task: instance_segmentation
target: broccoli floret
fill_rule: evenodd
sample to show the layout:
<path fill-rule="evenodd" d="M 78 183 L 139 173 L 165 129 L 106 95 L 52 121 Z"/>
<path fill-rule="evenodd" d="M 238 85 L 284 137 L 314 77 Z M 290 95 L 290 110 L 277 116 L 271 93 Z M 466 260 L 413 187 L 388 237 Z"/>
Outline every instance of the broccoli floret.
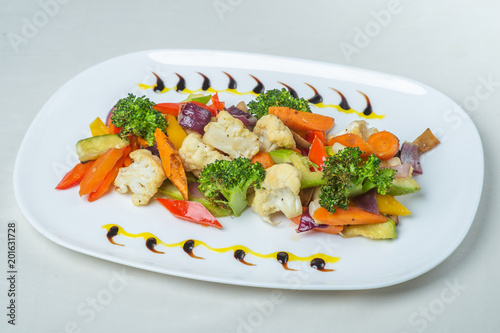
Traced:
<path fill-rule="evenodd" d="M 221 207 L 225 207 L 229 206 L 232 210 L 235 216 L 240 216 L 242 211 L 248 206 L 247 197 L 247 190 L 252 187 L 259 188 L 261 183 L 264 180 L 266 173 L 261 163 L 252 163 L 248 158 L 240 157 L 230 161 L 224 160 L 218 160 L 205 166 L 201 172 L 198 180 L 200 184 L 198 188 L 204 194 L 207 199 Z"/>
<path fill-rule="evenodd" d="M 261 94 L 254 100 L 249 102 L 247 106 L 250 113 L 259 119 L 264 116 L 268 114 L 268 108 L 277 106 L 282 107 L 288 107 L 295 110 L 307 112 L 311 112 L 309 102 L 303 98 L 298 99 L 293 97 L 289 91 L 284 88 L 280 89 L 282 90 L 277 89 L 269 90 Z"/>
<path fill-rule="evenodd" d="M 347 209 L 349 203 L 349 199 L 376 187 L 379 194 L 386 194 L 392 185 L 396 170 L 385 168 L 380 169 L 380 160 L 372 153 L 365 162 L 360 156 L 362 153 L 358 147 L 346 147 L 333 156 L 328 157 L 324 164 L 323 171 L 326 182 L 321 188 L 320 201 L 320 205 L 332 213 L 336 212 L 336 208 Z"/>
<path fill-rule="evenodd" d="M 146 140 L 151 147 L 155 142 L 154 133 L 157 127 L 164 132 L 165 132 L 168 125 L 162 113 L 152 108 L 156 104 L 144 96 L 138 97 L 129 93 L 127 97 L 119 100 L 116 104 L 111 119 L 112 123 L 117 127 L 121 128 L 118 136 L 123 137 L 134 134 Z"/>

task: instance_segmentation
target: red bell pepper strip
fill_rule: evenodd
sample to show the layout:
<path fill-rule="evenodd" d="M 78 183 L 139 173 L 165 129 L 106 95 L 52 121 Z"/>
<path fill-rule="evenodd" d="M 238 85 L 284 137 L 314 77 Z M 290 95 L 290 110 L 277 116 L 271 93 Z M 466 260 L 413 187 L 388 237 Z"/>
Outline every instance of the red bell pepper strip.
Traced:
<path fill-rule="evenodd" d="M 220 111 L 224 109 L 225 108 L 225 104 L 224 102 L 220 102 L 219 98 L 217 93 L 213 95 L 212 95 L 211 99 L 212 105 L 217 111 Z"/>
<path fill-rule="evenodd" d="M 111 134 L 117 134 L 120 132 L 121 128 L 115 126 L 112 122 L 111 117 L 112 117 L 114 108 L 108 114 L 106 121 L 106 126 L 107 126 L 109 130 L 108 133 Z"/>
<path fill-rule="evenodd" d="M 55 188 L 60 190 L 69 188 L 79 184 L 83 178 L 86 172 L 90 169 L 94 162 L 95 161 L 89 161 L 85 163 L 79 163 L 71 170 L 66 174 L 60 182 Z"/>
<path fill-rule="evenodd" d="M 169 114 L 178 117 L 178 116 L 180 109 L 185 103 L 157 103 L 153 108 L 158 111 L 159 111 L 163 114 Z"/>
<path fill-rule="evenodd" d="M 223 227 L 212 214 L 201 204 L 197 202 L 188 201 L 182 200 L 178 200 L 163 198 L 157 198 L 157 200 L 175 216 L 180 219 L 199 224 L 207 226 L 211 226 L 220 229 Z"/>
<path fill-rule="evenodd" d="M 305 139 L 310 143 L 312 143 L 315 137 L 318 137 L 325 146 L 327 143 L 326 135 L 324 131 L 310 130 L 309 129 L 306 133 L 306 135 Z"/>
<path fill-rule="evenodd" d="M 328 156 L 324 145 L 321 140 L 317 137 L 314 137 L 311 147 L 310 147 L 308 156 L 311 161 L 319 166 L 320 170 L 322 170 L 323 165 Z"/>

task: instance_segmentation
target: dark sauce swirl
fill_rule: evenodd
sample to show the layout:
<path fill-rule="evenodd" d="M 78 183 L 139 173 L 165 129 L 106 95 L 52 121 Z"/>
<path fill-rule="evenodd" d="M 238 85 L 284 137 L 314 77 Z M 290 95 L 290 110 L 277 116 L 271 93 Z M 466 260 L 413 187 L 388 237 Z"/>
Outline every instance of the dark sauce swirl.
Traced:
<path fill-rule="evenodd" d="M 368 116 L 372 114 L 373 112 L 372 106 L 369 97 L 367 95 L 360 91 L 358 91 L 359 93 L 363 95 L 366 101 L 367 105 L 363 111 L 363 115 Z"/>
<path fill-rule="evenodd" d="M 324 260 L 321 258 L 315 258 L 311 260 L 310 265 L 313 268 L 319 271 L 325 272 L 334 271 L 331 269 L 327 269 L 325 268 L 326 264 Z"/>
<path fill-rule="evenodd" d="M 178 76 L 179 80 L 176 86 L 176 91 L 180 92 L 186 89 L 186 82 L 184 78 L 182 76 L 177 73 L 174 73 Z"/>
<path fill-rule="evenodd" d="M 311 103 L 314 104 L 318 104 L 322 102 L 323 102 L 323 98 L 318 92 L 316 88 L 311 85 L 307 83 L 304 84 L 308 85 L 313 91 L 314 92 L 314 96 L 307 100 Z"/>
<path fill-rule="evenodd" d="M 202 257 L 200 257 L 193 254 L 193 250 L 195 246 L 195 241 L 191 239 L 184 242 L 183 249 L 187 254 L 193 258 L 200 259 L 205 259 Z"/>
<path fill-rule="evenodd" d="M 156 83 L 154 87 L 153 86 L 153 91 L 159 93 L 157 92 L 162 92 L 165 88 L 164 82 L 163 81 L 156 73 L 152 72 L 153 74 L 156 78 Z"/>
<path fill-rule="evenodd" d="M 229 74 L 225 72 L 222 72 L 229 78 L 228 89 L 232 90 L 236 90 L 237 88 L 237 83 L 233 77 Z"/>
<path fill-rule="evenodd" d="M 209 78 L 205 75 L 202 73 L 198 72 L 198 74 L 199 74 L 203 77 L 203 81 L 201 89 L 204 91 L 206 91 L 211 87 L 211 83 Z"/>
<path fill-rule="evenodd" d="M 146 241 L 146 247 L 151 251 L 155 253 L 162 254 L 165 252 L 157 251 L 155 248 L 155 247 L 157 244 L 157 239 L 153 237 L 149 237 Z"/>
<path fill-rule="evenodd" d="M 264 92 L 265 90 L 265 88 L 263 84 L 259 79 L 252 75 L 250 75 L 257 83 L 256 87 L 252 90 L 255 94 L 260 94 Z"/>
<path fill-rule="evenodd" d="M 245 251 L 241 249 L 238 249 L 234 251 L 234 258 L 239 261 L 246 265 L 253 266 L 255 266 L 255 264 L 249 263 L 245 261 L 245 257 L 246 255 Z"/>
<path fill-rule="evenodd" d="M 341 102 L 339 103 L 339 107 L 344 110 L 350 110 L 350 107 L 348 103 L 346 98 L 345 97 L 341 92 L 336 89 L 332 88 L 329 88 L 336 92 L 338 93 L 338 94 L 341 98 Z"/>
<path fill-rule="evenodd" d="M 292 269 L 288 267 L 289 255 L 287 252 L 278 252 L 276 256 L 277 261 L 281 264 L 282 264 L 283 268 L 287 270 L 291 270 L 295 271 L 295 269 Z"/>
<path fill-rule="evenodd" d="M 118 234 L 119 229 L 120 228 L 116 226 L 112 226 L 108 231 L 106 235 L 107 239 L 113 244 L 115 245 L 124 246 L 123 244 L 116 243 L 113 238 Z"/>

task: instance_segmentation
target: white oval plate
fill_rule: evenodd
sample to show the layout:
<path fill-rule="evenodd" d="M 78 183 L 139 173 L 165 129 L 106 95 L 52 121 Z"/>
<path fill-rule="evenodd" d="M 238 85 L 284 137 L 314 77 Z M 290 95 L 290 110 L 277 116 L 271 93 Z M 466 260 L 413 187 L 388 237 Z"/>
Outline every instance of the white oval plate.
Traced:
<path fill-rule="evenodd" d="M 52 96 L 35 118 L 22 143 L 15 163 L 14 186 L 17 200 L 28 221 L 41 233 L 56 243 L 79 252 L 122 264 L 176 276 L 230 284 L 275 288 L 332 290 L 377 288 L 404 282 L 425 273 L 446 259 L 459 245 L 470 228 L 478 205 L 483 182 L 483 153 L 480 138 L 474 124 L 463 110 L 446 96 L 423 84 L 396 76 L 338 65 L 280 57 L 219 51 L 193 50 L 152 50 L 120 56 L 92 67 L 69 81 Z M 146 207 L 133 207 L 129 195 L 111 193 L 92 204 L 79 197 L 77 187 L 62 192 L 54 189 L 64 173 L 75 165 L 75 142 L 91 135 L 87 125 L 98 116 L 104 119 L 113 104 L 128 93 L 145 94 L 156 102 L 179 102 L 187 96 L 174 90 L 160 94 L 148 89 L 140 89 L 138 83 L 155 84 L 154 72 L 161 77 L 167 87 L 175 87 L 178 81 L 177 73 L 184 77 L 188 90 L 200 89 L 203 80 L 198 71 L 209 77 L 214 90 L 227 88 L 229 80 L 226 72 L 236 80 L 240 92 L 250 92 L 257 84 L 250 74 L 259 79 L 267 89 L 283 87 L 279 82 L 289 85 L 302 97 L 309 98 L 315 95 L 307 83 L 316 88 L 326 104 L 340 104 L 340 96 L 330 88 L 340 91 L 354 110 L 363 111 L 367 103 L 358 90 L 369 96 L 375 114 L 384 115 L 384 119 L 368 119 L 370 125 L 393 132 L 402 140 L 411 141 L 427 128 L 431 128 L 442 142 L 436 149 L 422 156 L 423 175 L 417 177 L 422 191 L 399 198 L 414 214 L 400 219 L 397 240 L 376 241 L 363 238 L 343 239 L 339 236 L 320 233 L 296 234 L 294 224 L 288 221 L 274 227 L 263 222 L 248 208 L 240 218 L 221 218 L 224 229 L 206 228 L 176 219 L 155 200 Z M 217 248 L 241 244 L 260 253 L 287 251 L 299 256 L 308 256 L 318 252 L 342 258 L 336 263 L 327 265 L 334 272 L 322 272 L 312 269 L 307 262 L 290 262 L 288 266 L 298 271 L 286 271 L 275 259 L 263 259 L 247 255 L 246 260 L 257 266 L 244 265 L 233 258 L 232 253 L 214 253 L 198 245 L 193 252 L 206 260 L 193 259 L 179 248 L 156 247 L 165 254 L 153 253 L 146 248 L 142 239 L 117 236 L 114 240 L 126 246 L 117 246 L 110 243 L 102 226 L 109 223 L 118 224 L 130 233 L 150 232 L 167 244 L 195 238 Z M 334 130 L 339 130 L 360 116 L 340 112 L 333 108 L 313 108 L 314 112 L 330 115 L 337 121 Z M 254 95 L 238 95 L 222 92 L 219 98 L 229 106 L 242 100 L 250 101 Z M 461 151 L 467 152 L 467 158 L 462 158 Z"/>

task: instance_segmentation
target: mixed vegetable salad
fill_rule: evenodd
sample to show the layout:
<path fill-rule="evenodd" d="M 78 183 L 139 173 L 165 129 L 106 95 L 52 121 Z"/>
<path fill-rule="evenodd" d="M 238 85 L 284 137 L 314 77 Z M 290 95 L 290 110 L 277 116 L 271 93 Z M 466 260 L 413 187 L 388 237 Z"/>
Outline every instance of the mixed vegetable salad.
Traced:
<path fill-rule="evenodd" d="M 317 231 L 340 235 L 344 237 L 363 236 L 375 239 L 395 238 L 399 216 L 411 214 L 395 197 L 416 192 L 421 189 L 413 176 L 422 173 L 419 156 L 437 145 L 439 141 L 428 129 L 412 142 L 402 142 L 390 132 L 373 128 L 364 120 L 354 121 L 341 131 L 334 131 L 334 118 L 312 112 L 310 103 L 304 99 L 295 98 L 285 89 L 275 89 L 264 92 L 247 104 L 243 102 L 229 107 L 216 95 L 191 95 L 181 103 L 155 103 L 144 96 L 138 97 L 131 94 L 117 101 L 104 122 L 98 117 L 90 125 L 92 137 L 77 141 L 76 148 L 80 162 L 55 186 L 58 191 L 79 185 L 79 195 L 92 202 L 111 192 L 112 187 L 119 193 L 131 192 L 132 204 L 143 207 L 155 198 L 175 216 L 191 222 L 222 228 L 217 217 L 238 216 L 249 207 L 264 221 L 273 224 L 284 219 L 275 217 L 277 212 L 298 225 L 296 232 Z"/>

